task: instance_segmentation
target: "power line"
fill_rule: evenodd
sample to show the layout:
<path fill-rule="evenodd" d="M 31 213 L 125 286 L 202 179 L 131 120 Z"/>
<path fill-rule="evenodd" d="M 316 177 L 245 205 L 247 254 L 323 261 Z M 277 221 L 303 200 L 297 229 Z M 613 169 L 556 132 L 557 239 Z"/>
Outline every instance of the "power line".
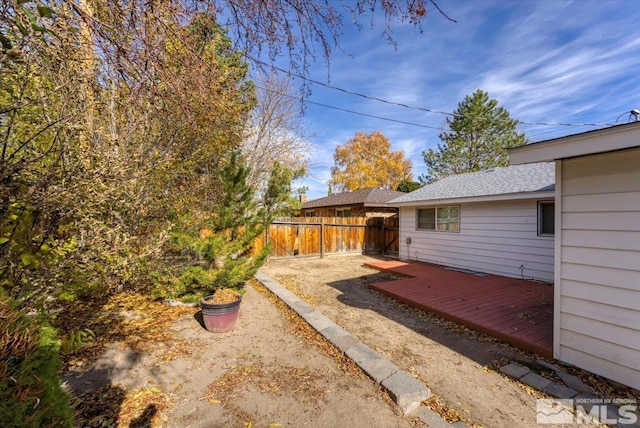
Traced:
<path fill-rule="evenodd" d="M 606 122 L 598 123 L 582 123 L 578 124 L 568 123 L 564 123 L 542 122 L 537 122 L 521 121 L 516 119 L 517 122 L 521 124 L 531 125 L 548 126 L 573 126 L 577 127 L 584 126 L 609 126 L 614 125 L 611 123 L 604 123 Z"/>
<path fill-rule="evenodd" d="M 308 82 L 351 95 L 391 105 L 399 106 L 405 108 L 423 111 L 431 113 L 440 114 L 450 116 L 455 116 L 455 114 L 438 110 L 404 104 L 360 93 L 342 88 L 306 77 L 296 73 L 281 68 L 249 56 L 246 56 L 253 61 L 264 65 L 291 76 L 299 78 Z"/>
<path fill-rule="evenodd" d="M 262 87 L 258 85 L 255 85 L 256 88 L 294 99 L 298 101 L 303 101 L 303 102 L 315 105 L 352 114 L 373 118 L 381 120 L 403 124 L 413 126 L 444 131 L 446 130 L 444 128 L 410 122 L 398 120 L 370 114 L 359 112 L 330 105 L 312 101 L 298 97 L 276 91 Z"/>
<path fill-rule="evenodd" d="M 281 95 L 298 101 L 352 114 L 373 118 L 380 120 L 392 122 L 434 130 L 447 131 L 445 128 L 421 124 L 394 119 L 360 112 L 326 104 L 312 101 L 299 97 L 269 89 L 256 85 L 255 86 L 256 88 Z M 584 124 L 572 124 L 550 123 L 531 122 L 517 121 L 518 124 L 527 125 L 535 125 L 562 126 L 599 127 L 610 126 L 613 124 L 604 122 L 600 123 Z M 541 133 L 535 133 L 538 138 L 543 135 L 563 133 L 563 131 L 555 130 Z"/>
<path fill-rule="evenodd" d="M 350 95 L 357 96 L 362 98 L 400 107 L 454 117 L 460 116 L 457 114 L 424 107 L 414 106 L 402 103 L 392 101 L 372 96 L 349 90 L 309 78 L 304 76 L 257 59 L 247 55 L 250 60 L 286 74 L 303 80 L 315 84 Z M 527 121 L 517 120 L 520 124 L 544 126 L 582 127 L 587 126 L 595 127 L 606 126 L 612 126 L 612 123 L 576 123 L 546 122 Z M 299 99 L 302 101 L 317 104 L 307 100 Z M 427 125 L 422 127 L 432 128 Z M 434 128 L 441 130 L 443 128 Z M 340 110 L 340 108 L 334 108 Z M 349 111 L 356 114 L 355 112 Z"/>
<path fill-rule="evenodd" d="M 529 128 L 526 132 L 530 134 L 534 141 L 538 141 L 543 139 L 554 138 L 566 135 L 567 130 L 559 129 L 549 129 L 547 128 L 541 132 L 537 130 L 545 128 Z M 580 132 L 591 130 L 595 126 L 601 128 L 615 125 L 615 118 L 611 118 L 604 121 L 600 123 L 592 124 L 585 124 L 582 128 L 584 129 L 576 130 Z M 574 129 L 573 132 L 576 132 Z"/>
<path fill-rule="evenodd" d="M 386 118 L 374 115 L 363 113 L 341 108 L 320 103 L 310 101 L 306 100 L 305 102 L 312 104 L 345 112 L 358 115 L 387 121 L 409 125 L 425 128 L 438 130 L 445 131 L 445 129 L 437 127 L 409 122 L 388 118 Z"/>

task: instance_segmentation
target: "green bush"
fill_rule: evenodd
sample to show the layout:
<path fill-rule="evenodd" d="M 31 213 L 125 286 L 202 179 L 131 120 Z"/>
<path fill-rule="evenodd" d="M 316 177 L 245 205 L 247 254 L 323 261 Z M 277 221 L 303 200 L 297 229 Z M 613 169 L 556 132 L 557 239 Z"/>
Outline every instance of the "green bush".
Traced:
<path fill-rule="evenodd" d="M 247 178 L 249 172 L 240 155 L 235 154 L 226 161 L 220 173 L 218 186 L 219 200 L 214 211 L 176 218 L 176 226 L 172 232 L 169 247 L 172 253 L 178 255 L 173 266 L 160 273 L 153 275 L 154 288 L 153 295 L 157 297 L 179 298 L 184 301 L 196 302 L 202 297 L 213 294 L 217 289 L 228 288 L 241 291 L 246 280 L 250 278 L 265 261 L 270 250 L 268 246 L 259 251 L 253 251 L 254 241 L 264 230 L 273 217 L 273 211 L 256 198 Z"/>
<path fill-rule="evenodd" d="M 69 396 L 62 390 L 58 373 L 61 368 L 61 364 L 58 352 L 60 344 L 56 339 L 56 331 L 41 319 L 28 317 L 14 306 L 10 298 L 0 294 L 0 331 L 2 335 L 2 346 L 0 350 L 0 427 L 32 427 L 71 426 L 73 414 L 70 404 Z"/>

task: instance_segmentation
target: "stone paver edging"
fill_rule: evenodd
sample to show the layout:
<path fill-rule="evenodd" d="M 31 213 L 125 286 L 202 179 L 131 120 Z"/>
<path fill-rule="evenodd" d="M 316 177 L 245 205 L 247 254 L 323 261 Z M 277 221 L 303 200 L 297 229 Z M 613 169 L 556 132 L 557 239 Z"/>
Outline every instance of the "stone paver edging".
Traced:
<path fill-rule="evenodd" d="M 576 405 L 581 404 L 581 409 L 585 412 L 590 412 L 593 404 L 603 402 L 600 398 L 592 394 L 591 389 L 581 381 L 577 377 L 564 372 L 558 367 L 550 363 L 543 361 L 539 361 L 538 363 L 554 371 L 562 381 L 569 385 L 564 385 L 560 383 L 549 380 L 533 372 L 529 367 L 516 363 L 510 363 L 501 367 L 500 372 L 548 395 L 555 399 L 564 400 L 575 400 Z M 604 403 L 606 410 L 605 414 L 600 414 L 602 409 L 598 412 L 596 416 L 605 417 L 609 420 L 614 421 L 618 420 L 620 415 L 618 407 L 610 403 Z M 618 423 L 617 427 L 640 427 L 640 420 L 633 423 Z M 584 414 L 580 416 L 588 419 L 591 415 Z"/>
<path fill-rule="evenodd" d="M 561 399 L 570 399 L 574 398 L 578 395 L 578 391 L 556 382 L 554 382 L 539 375 L 531 371 L 528 367 L 515 363 L 510 363 L 500 368 L 499 371 L 506 375 L 516 379 L 525 384 L 533 388 L 544 392 L 554 398 Z"/>
<path fill-rule="evenodd" d="M 299 298 L 263 272 L 259 271 L 254 277 L 291 308 L 295 311 L 331 343 L 352 360 L 373 380 L 385 388 L 393 400 L 401 409 L 404 415 L 411 415 L 419 418 L 430 426 L 451 426 L 462 427 L 466 425 L 460 423 L 450 424 L 426 406 L 421 406 L 421 402 L 429 398 L 430 394 L 429 388 L 366 345 L 311 306 Z"/>

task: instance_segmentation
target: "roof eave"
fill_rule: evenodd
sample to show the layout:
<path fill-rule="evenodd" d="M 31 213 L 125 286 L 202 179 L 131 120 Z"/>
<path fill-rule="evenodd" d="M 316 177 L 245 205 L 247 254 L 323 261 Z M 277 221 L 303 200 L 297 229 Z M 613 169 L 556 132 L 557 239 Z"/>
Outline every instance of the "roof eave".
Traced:
<path fill-rule="evenodd" d="M 364 205 L 363 202 L 356 202 L 354 203 L 343 203 L 327 205 L 322 205 L 307 207 L 302 207 L 302 209 L 318 209 L 347 207 Z"/>
<path fill-rule="evenodd" d="M 364 207 L 394 207 L 394 205 L 391 205 L 387 202 L 365 202 L 364 205 Z"/>
<path fill-rule="evenodd" d="M 640 138 L 633 131 L 640 130 L 640 122 L 626 124 L 567 136 L 508 149 L 509 157 L 511 164 L 522 164 L 542 162 L 601 153 L 636 147 L 640 147 Z"/>
<path fill-rule="evenodd" d="M 477 196 L 457 198 L 434 199 L 424 200 L 419 200 L 403 202 L 389 203 L 389 205 L 398 207 L 432 205 L 457 204 L 479 202 L 485 202 L 532 199 L 540 199 L 555 198 L 555 191 L 536 191 L 534 192 L 523 192 L 506 194 Z"/>

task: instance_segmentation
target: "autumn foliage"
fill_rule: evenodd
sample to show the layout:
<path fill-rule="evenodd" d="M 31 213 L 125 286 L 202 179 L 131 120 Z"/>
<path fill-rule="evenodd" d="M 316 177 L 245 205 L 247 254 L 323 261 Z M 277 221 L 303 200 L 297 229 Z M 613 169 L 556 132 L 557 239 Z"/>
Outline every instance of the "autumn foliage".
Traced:
<path fill-rule="evenodd" d="M 176 249 L 175 238 L 198 233 L 206 226 L 214 232 L 208 249 L 219 243 L 226 255 L 225 275 L 233 280 L 250 275 L 263 259 L 250 255 L 247 248 L 236 248 L 241 224 L 252 233 L 274 213 L 287 206 L 291 180 L 304 171 L 304 158 L 275 150 L 283 140 L 262 138 L 284 128 L 287 148 L 304 146 L 277 120 L 278 105 L 266 106 L 250 78 L 248 58 L 289 56 L 291 64 L 305 71 L 318 43 L 326 59 L 340 33 L 342 8 L 336 9 L 329 2 L 281 1 L 268 2 L 231 0 L 182 1 L 32 0 L 8 0 L 0 2 L 0 293 L 0 330 L 5 334 L 0 353 L 0 426 L 69 426 L 68 397 L 60 391 L 58 352 L 82 347 L 83 332 L 94 331 L 98 343 L 116 328 L 82 330 L 78 316 L 55 326 L 62 330 L 59 339 L 46 318 L 74 302 L 85 310 L 100 299 L 128 291 L 141 293 L 144 300 L 163 268 L 196 252 L 191 245 Z M 419 24 L 421 2 L 396 0 L 381 2 L 383 15 Z M 254 182 L 242 175 L 227 189 L 219 180 L 237 153 L 248 146 L 254 156 L 238 157 L 237 171 L 250 168 Z M 359 0 L 346 10 L 353 17 L 376 8 L 378 0 Z M 265 117 L 254 117 L 258 101 Z M 143 337 L 134 331 L 127 331 L 128 338 Z M 39 313 L 39 317 L 27 318 L 24 312 Z M 150 324 L 158 319 L 146 312 Z M 150 394 L 140 393 L 136 402 Z"/>
<path fill-rule="evenodd" d="M 344 144 L 337 146 L 334 155 L 335 166 L 331 170 L 331 177 L 330 184 L 335 191 L 350 191 L 367 188 L 375 187 L 387 189 L 396 189 L 400 182 L 412 179 L 412 165 L 410 161 L 405 159 L 403 151 L 390 151 L 391 144 L 388 138 L 378 131 L 374 131 L 371 133 L 357 132 L 355 136 Z"/>

